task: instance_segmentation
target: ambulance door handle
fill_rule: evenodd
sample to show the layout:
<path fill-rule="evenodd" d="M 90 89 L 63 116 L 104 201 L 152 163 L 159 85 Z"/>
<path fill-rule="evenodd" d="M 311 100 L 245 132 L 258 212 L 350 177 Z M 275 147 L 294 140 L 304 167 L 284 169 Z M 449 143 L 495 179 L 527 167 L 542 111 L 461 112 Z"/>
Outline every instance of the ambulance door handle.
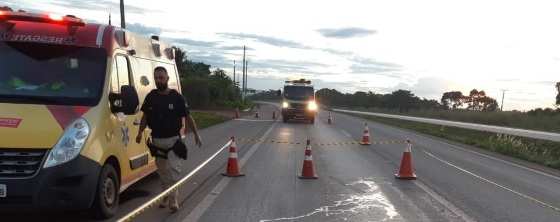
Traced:
<path fill-rule="evenodd" d="M 137 120 L 137 119 L 133 122 L 134 123 L 132 124 L 137 126 L 141 124 L 140 120 Z"/>

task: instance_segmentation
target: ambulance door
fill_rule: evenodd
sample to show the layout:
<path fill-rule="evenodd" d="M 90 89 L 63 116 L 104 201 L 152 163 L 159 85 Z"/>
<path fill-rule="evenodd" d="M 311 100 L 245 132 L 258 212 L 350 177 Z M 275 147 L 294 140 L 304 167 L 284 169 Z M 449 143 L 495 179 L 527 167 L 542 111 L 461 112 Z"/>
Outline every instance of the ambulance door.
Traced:
<path fill-rule="evenodd" d="M 133 175 L 128 175 L 123 179 L 128 180 L 134 180 L 137 172 L 142 170 L 148 163 L 149 152 L 145 147 L 145 145 L 142 141 L 139 145 L 135 142 L 135 138 L 138 132 L 142 112 L 139 111 L 140 107 L 138 107 L 137 113 L 130 115 L 125 115 L 121 113 L 116 113 L 113 123 L 114 128 L 112 132 L 118 132 L 115 139 L 119 149 L 124 149 L 126 154 L 126 160 L 122 159 L 119 161 L 126 161 Z M 132 76 L 132 73 L 130 59 L 126 55 L 118 54 L 115 57 L 115 68 L 116 72 L 113 72 L 111 90 L 112 92 L 119 93 L 120 89 L 123 85 L 128 85 L 135 86 Z"/>

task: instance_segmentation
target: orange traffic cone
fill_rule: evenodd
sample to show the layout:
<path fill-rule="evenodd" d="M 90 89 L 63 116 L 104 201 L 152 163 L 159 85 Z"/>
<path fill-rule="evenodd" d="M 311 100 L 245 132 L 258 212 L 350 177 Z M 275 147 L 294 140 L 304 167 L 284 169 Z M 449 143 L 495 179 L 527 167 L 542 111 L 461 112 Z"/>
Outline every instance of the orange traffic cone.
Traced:
<path fill-rule="evenodd" d="M 328 117 L 328 124 L 332 124 L 332 119 L 331 112 L 329 112 Z"/>
<path fill-rule="evenodd" d="M 417 178 L 414 172 L 412 161 L 411 149 L 412 145 L 410 141 L 411 140 L 407 140 L 407 146 L 404 151 L 403 154 L 400 166 L 399 172 L 395 174 L 395 177 L 399 179 L 413 180 Z"/>
<path fill-rule="evenodd" d="M 238 163 L 238 158 L 237 149 L 234 137 L 231 137 L 231 142 L 229 150 L 229 155 L 227 169 L 226 173 L 221 174 L 224 176 L 232 177 L 236 177 L 245 176 L 244 174 L 240 173 Z"/>
<path fill-rule="evenodd" d="M 301 179 L 316 179 L 319 177 L 315 174 L 314 169 L 313 162 L 312 158 L 310 141 L 308 138 L 305 152 L 305 158 L 303 162 L 303 166 L 301 175 L 298 177 Z"/>
<path fill-rule="evenodd" d="M 370 135 L 369 130 L 367 124 L 368 123 L 364 123 L 364 133 L 362 139 L 363 140 L 359 143 L 362 145 L 371 145 L 370 139 Z"/>
<path fill-rule="evenodd" d="M 241 117 L 240 116 L 239 110 L 237 107 L 235 110 L 235 117 L 236 119 Z"/>

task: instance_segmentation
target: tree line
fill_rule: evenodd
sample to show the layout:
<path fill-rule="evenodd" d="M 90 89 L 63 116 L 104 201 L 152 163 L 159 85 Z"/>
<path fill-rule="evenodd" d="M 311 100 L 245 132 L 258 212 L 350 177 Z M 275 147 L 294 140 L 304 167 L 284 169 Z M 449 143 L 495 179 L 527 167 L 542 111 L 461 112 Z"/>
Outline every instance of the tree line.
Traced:
<path fill-rule="evenodd" d="M 236 107 L 240 107 L 244 105 L 241 100 L 241 94 L 240 89 L 226 73 L 224 70 L 218 68 L 212 71 L 210 70 L 211 66 L 202 62 L 194 62 L 188 59 L 185 51 L 178 48 L 176 52 L 175 60 L 179 74 L 183 93 L 186 97 L 187 101 L 191 108 L 208 108 L 227 107 L 231 108 Z"/>
<path fill-rule="evenodd" d="M 418 97 L 408 90 L 397 90 L 387 94 L 378 94 L 370 91 L 368 92 L 359 91 L 354 93 L 342 93 L 334 89 L 330 89 L 324 88 L 316 92 L 316 99 L 322 104 L 328 106 L 335 106 L 358 107 L 370 108 L 372 107 L 393 110 L 400 112 L 407 112 L 413 110 L 449 110 L 464 109 L 474 111 L 494 111 L 498 110 L 498 104 L 496 100 L 486 95 L 483 90 L 479 91 L 476 89 L 471 90 L 470 95 L 464 95 L 459 91 L 444 92 L 440 101 Z"/>

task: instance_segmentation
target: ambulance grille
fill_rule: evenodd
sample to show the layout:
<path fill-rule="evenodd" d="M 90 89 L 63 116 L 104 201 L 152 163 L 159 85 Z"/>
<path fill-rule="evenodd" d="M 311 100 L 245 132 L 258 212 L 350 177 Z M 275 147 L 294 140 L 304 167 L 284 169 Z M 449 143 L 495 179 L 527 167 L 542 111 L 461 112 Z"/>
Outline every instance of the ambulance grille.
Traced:
<path fill-rule="evenodd" d="M 10 149 L 0 148 L 0 178 L 21 178 L 34 176 L 40 167 L 46 152 L 46 150 L 40 149 Z"/>
<path fill-rule="evenodd" d="M 307 104 L 299 103 L 290 103 L 290 108 L 299 109 L 305 109 L 306 105 Z"/>

